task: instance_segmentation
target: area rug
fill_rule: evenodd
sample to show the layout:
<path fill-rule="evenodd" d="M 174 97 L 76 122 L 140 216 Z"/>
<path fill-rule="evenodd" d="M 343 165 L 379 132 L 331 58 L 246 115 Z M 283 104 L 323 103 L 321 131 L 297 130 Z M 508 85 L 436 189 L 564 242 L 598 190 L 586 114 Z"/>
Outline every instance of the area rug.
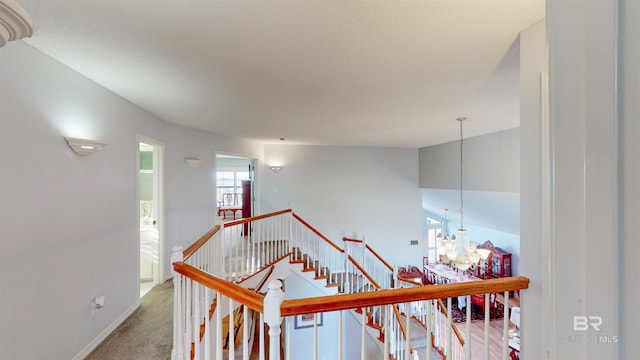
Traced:
<path fill-rule="evenodd" d="M 458 308 L 457 304 L 453 303 L 452 306 L 452 318 L 455 323 L 462 323 L 466 322 L 466 308 L 460 309 Z M 500 303 L 496 302 L 495 306 L 491 304 L 490 313 L 490 320 L 496 320 L 504 318 L 504 306 Z M 484 309 L 472 304 L 471 313 L 471 321 L 484 321 Z"/>

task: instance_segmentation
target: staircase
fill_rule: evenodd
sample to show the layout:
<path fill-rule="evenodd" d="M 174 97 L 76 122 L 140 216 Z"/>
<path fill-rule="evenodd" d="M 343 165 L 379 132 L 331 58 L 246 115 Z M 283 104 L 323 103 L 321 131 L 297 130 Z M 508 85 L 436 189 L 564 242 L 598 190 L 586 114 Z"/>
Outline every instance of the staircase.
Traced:
<path fill-rule="evenodd" d="M 480 284 L 450 284 L 434 286 L 420 286 L 413 282 L 404 282 L 380 256 L 362 241 L 338 247 L 290 210 L 278 212 L 218 225 L 185 250 L 175 248 L 172 258 L 174 270 L 174 347 L 171 360 L 202 359 L 268 359 L 319 358 L 345 358 L 424 359 L 444 359 L 433 351 L 434 346 L 450 359 L 463 359 L 465 355 L 459 333 L 453 334 L 454 323 L 440 311 L 446 307 L 437 299 L 446 298 L 449 310 L 452 296 L 504 292 L 507 302 L 509 291 L 527 289 L 528 279 L 522 277 L 484 281 Z M 322 294 L 313 297 L 297 296 L 290 289 L 286 292 L 295 298 L 286 300 L 279 281 L 269 279 L 285 279 L 292 274 L 309 283 Z M 314 314 L 313 326 L 294 327 L 294 319 L 306 314 Z M 507 356 L 508 346 L 503 339 L 503 359 Z M 323 315 L 326 323 L 321 328 L 317 322 Z M 319 345 L 319 337 L 328 336 L 334 340 L 321 339 L 325 345 Z"/>

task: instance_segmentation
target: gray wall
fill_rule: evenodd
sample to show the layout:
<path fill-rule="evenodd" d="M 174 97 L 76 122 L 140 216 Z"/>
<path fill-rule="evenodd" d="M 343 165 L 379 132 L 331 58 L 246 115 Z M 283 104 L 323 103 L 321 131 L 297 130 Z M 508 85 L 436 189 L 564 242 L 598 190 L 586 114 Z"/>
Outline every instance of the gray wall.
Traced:
<path fill-rule="evenodd" d="M 190 244 L 205 232 L 214 222 L 215 194 L 213 155 L 215 150 L 263 155 L 261 145 L 171 125 L 158 119 L 22 42 L 13 42 L 0 49 L 0 205 L 0 339 L 1 357 L 9 359 L 71 359 L 79 355 L 108 328 L 139 304 L 139 242 L 136 170 L 137 145 L 136 133 L 162 141 L 165 146 L 165 214 L 164 279 L 170 276 L 168 260 L 172 246 Z M 72 152 L 64 140 L 64 135 L 106 141 L 110 145 L 95 154 L 81 157 Z M 95 295 L 105 295 L 105 307 L 91 315 L 91 301 Z M 206 161 L 201 168 L 189 168 L 182 159 L 187 156 L 196 156 Z"/>
<path fill-rule="evenodd" d="M 421 194 L 418 185 L 418 149 L 283 145 L 265 145 L 265 165 L 284 165 L 278 174 L 266 168 L 263 173 L 262 205 L 265 212 L 289 208 L 290 204 L 297 214 L 339 245 L 343 236 L 363 237 L 392 264 L 421 264 L 421 246 L 410 246 L 410 240 L 421 239 Z"/>
<path fill-rule="evenodd" d="M 463 171 L 464 177 L 463 186 L 465 190 L 491 191 L 498 192 L 520 192 L 520 174 L 519 170 L 520 162 L 520 145 L 519 129 L 511 129 L 490 134 L 464 139 L 463 152 Z M 420 169 L 420 178 L 419 183 L 421 188 L 450 189 L 458 189 L 460 173 L 460 140 L 452 142 L 421 148 L 419 153 Z M 474 120 L 468 118 L 469 123 Z M 458 124 L 452 122 L 452 126 Z"/>
<path fill-rule="evenodd" d="M 622 337 L 620 358 L 633 359 L 640 351 L 640 343 L 630 334 L 640 334 L 640 313 L 637 308 L 640 291 L 636 274 L 637 263 L 637 254 L 640 254 L 640 245 L 637 226 L 640 212 L 640 165 L 636 157 L 640 152 L 640 143 L 637 139 L 640 135 L 640 72 L 640 45 L 640 1 L 623 1 L 620 7 L 622 16 L 621 21 L 621 32 L 625 35 L 620 45 L 623 55 L 621 72 L 619 76 L 621 93 L 620 106 L 621 121 L 618 131 L 620 143 L 619 149 L 622 166 L 619 175 L 620 191 L 619 195 L 620 203 L 618 209 L 620 213 L 618 228 L 619 241 L 609 241 L 605 244 L 615 247 L 618 246 L 616 262 L 602 264 L 617 269 L 621 280 L 619 302 L 610 304 L 614 307 L 620 306 L 620 323 L 616 333 Z"/>

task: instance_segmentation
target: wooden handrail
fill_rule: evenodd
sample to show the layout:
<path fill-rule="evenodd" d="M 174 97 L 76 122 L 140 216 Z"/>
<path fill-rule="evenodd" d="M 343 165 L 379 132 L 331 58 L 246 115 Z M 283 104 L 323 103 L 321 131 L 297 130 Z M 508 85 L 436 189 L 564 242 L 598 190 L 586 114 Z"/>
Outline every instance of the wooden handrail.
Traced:
<path fill-rule="evenodd" d="M 190 257 L 206 243 L 216 232 L 220 230 L 220 225 L 216 225 L 199 239 L 183 251 L 183 261 L 186 261 Z"/>
<path fill-rule="evenodd" d="M 451 321 L 451 326 L 457 338 L 462 346 L 464 346 L 464 340 L 455 323 Z M 441 308 L 444 315 L 444 316 L 448 318 L 448 311 L 447 307 L 443 303 L 442 299 L 437 299 L 438 303 Z"/>
<path fill-rule="evenodd" d="M 203 285 L 220 293 L 225 296 L 245 305 L 250 308 L 261 313 L 264 312 L 263 304 L 264 300 L 264 296 L 246 289 L 234 283 L 226 281 L 215 276 L 204 272 L 183 262 L 175 262 L 173 265 L 175 271 Z"/>
<path fill-rule="evenodd" d="M 438 299 L 468 295 L 492 293 L 525 289 L 529 287 L 529 278 L 519 276 L 518 277 L 500 278 L 478 281 L 446 284 L 398 289 L 384 289 L 373 292 L 357 293 L 311 298 L 306 298 L 285 300 L 281 306 L 281 315 L 288 316 L 342 310 L 379 305 L 384 305 L 424 300 Z"/>
<path fill-rule="evenodd" d="M 248 218 L 245 218 L 237 220 L 224 223 L 224 228 L 247 223 L 279 215 L 280 215 L 291 212 L 293 211 L 290 209 L 285 209 L 287 210 L 283 210 L 257 216 Z"/>
<path fill-rule="evenodd" d="M 391 271 L 393 271 L 393 267 L 387 262 L 375 251 L 367 244 L 365 244 L 365 247 L 377 258 Z M 346 237 L 342 237 L 343 241 L 348 242 L 363 243 L 363 240 L 350 238 Z"/>
<path fill-rule="evenodd" d="M 389 264 L 376 252 L 367 244 L 368 245 L 365 245 L 368 250 L 377 258 L 391 271 L 393 271 L 393 267 Z"/>
<path fill-rule="evenodd" d="M 369 274 L 353 257 L 349 255 L 348 258 L 353 264 L 372 284 L 376 289 L 381 289 L 381 287 Z"/>
<path fill-rule="evenodd" d="M 335 244 L 325 236 L 301 218 L 296 214 L 292 213 L 293 217 L 296 219 L 306 227 L 313 232 L 318 236 L 328 243 L 337 250 L 343 253 L 344 253 L 344 249 L 342 249 Z"/>
<path fill-rule="evenodd" d="M 251 278 L 255 277 L 260 274 L 264 272 L 268 272 L 267 273 L 263 278 L 258 284 L 258 286 L 253 290 L 257 291 L 263 286 L 266 281 L 274 271 L 275 269 L 275 265 L 271 264 L 266 266 L 253 273 L 238 280 L 236 280 L 236 283 L 239 284 L 245 282 Z M 289 254 L 287 254 L 280 259 L 285 258 L 289 256 Z"/>
<path fill-rule="evenodd" d="M 256 288 L 255 287 L 254 291 L 259 293 L 260 290 L 264 285 L 271 275 L 275 270 L 275 266 L 273 265 L 269 267 L 269 271 L 268 272 L 260 282 Z"/>

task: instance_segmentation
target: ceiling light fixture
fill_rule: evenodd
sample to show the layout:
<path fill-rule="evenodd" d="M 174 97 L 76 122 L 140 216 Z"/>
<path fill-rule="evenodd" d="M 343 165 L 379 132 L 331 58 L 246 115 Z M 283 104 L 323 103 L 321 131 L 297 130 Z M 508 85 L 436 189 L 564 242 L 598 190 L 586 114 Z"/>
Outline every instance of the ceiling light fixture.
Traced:
<path fill-rule="evenodd" d="M 489 257 L 490 250 L 478 248 L 476 243 L 467 240 L 467 232 L 464 226 L 464 218 L 463 177 L 463 146 L 464 142 L 463 131 L 463 123 L 467 118 L 461 117 L 455 120 L 459 122 L 460 132 L 460 176 L 459 181 L 460 203 L 460 227 L 458 230 L 458 236 L 460 239 L 463 251 L 459 252 L 456 249 L 458 243 L 454 234 L 450 240 L 447 233 L 443 238 L 439 233 L 440 244 L 438 247 L 438 252 L 443 262 L 448 263 L 462 271 L 465 271 L 470 268 L 474 270 L 479 261 L 484 261 Z M 446 218 L 446 211 L 449 209 L 445 209 L 445 220 Z"/>

